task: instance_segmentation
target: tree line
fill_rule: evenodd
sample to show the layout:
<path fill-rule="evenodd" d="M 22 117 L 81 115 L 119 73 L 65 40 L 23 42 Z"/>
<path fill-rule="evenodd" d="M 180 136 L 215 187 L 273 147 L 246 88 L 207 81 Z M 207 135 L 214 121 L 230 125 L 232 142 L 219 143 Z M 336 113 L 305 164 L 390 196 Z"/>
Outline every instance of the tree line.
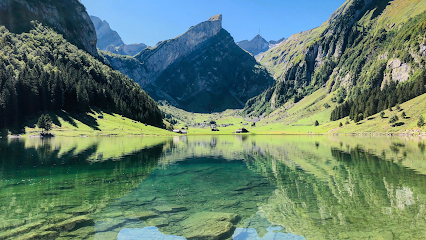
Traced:
<path fill-rule="evenodd" d="M 124 75 L 101 62 L 89 54 L 66 41 L 63 37 L 52 30 L 33 21 L 33 28 L 29 33 L 15 34 L 9 32 L 4 26 L 0 26 L 0 128 L 12 126 L 39 115 L 43 112 L 59 110 L 82 112 L 88 111 L 93 107 L 97 107 L 106 111 L 110 111 L 138 121 L 159 127 L 163 127 L 162 114 L 154 100 L 142 90 L 140 86 Z"/>
<path fill-rule="evenodd" d="M 426 72 L 422 69 L 414 78 L 413 80 L 399 84 L 393 81 L 382 89 L 379 86 L 365 91 L 354 98 L 346 101 L 342 104 L 335 107 L 331 114 L 330 120 L 335 121 L 343 118 L 349 116 L 350 119 L 356 122 L 363 120 L 363 119 L 387 109 L 412 99 L 425 93 L 426 93 L 425 83 L 426 85 Z"/>

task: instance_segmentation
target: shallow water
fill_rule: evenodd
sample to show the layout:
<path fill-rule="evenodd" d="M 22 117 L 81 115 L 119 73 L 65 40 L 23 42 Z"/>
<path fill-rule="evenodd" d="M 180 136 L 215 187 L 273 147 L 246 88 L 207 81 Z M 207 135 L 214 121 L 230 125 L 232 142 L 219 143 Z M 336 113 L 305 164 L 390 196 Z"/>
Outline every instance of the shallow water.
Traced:
<path fill-rule="evenodd" d="M 210 239 L 269 239 L 423 239 L 426 234 L 426 166 L 425 143 L 421 139 L 410 138 L 310 136 L 240 136 L 185 136 L 170 138 L 131 137 L 125 138 L 89 138 L 17 139 L 0 141 L 0 239 Z"/>

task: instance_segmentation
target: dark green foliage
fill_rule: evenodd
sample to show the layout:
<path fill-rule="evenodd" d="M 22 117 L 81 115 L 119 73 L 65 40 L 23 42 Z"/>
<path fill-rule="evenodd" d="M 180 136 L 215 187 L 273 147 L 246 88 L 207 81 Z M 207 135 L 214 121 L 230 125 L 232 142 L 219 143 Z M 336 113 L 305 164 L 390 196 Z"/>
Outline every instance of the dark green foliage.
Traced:
<path fill-rule="evenodd" d="M 351 124 L 350 123 L 348 118 L 345 123 L 347 125 Z"/>
<path fill-rule="evenodd" d="M 343 127 L 343 125 L 341 121 L 339 124 L 339 127 Z"/>
<path fill-rule="evenodd" d="M 363 113 L 364 117 L 368 117 L 388 108 L 392 111 L 392 107 L 398 104 L 405 102 L 418 96 L 425 93 L 426 76 L 425 71 L 422 71 L 411 81 L 399 84 L 398 85 L 394 82 L 387 86 L 382 90 L 378 87 L 367 90 L 352 100 L 349 100 L 338 106 L 332 111 L 330 120 L 333 121 L 343 118 L 347 116 L 354 120 L 359 113 Z M 398 105 L 397 108 L 401 109 Z"/>
<path fill-rule="evenodd" d="M 399 104 L 396 105 L 396 110 L 399 111 L 401 110 L 401 108 Z"/>
<path fill-rule="evenodd" d="M 37 127 L 41 129 L 42 129 L 42 134 L 46 133 L 44 132 L 49 132 L 52 128 L 52 121 L 49 115 L 47 114 L 42 114 L 38 120 Z"/>
<path fill-rule="evenodd" d="M 315 126 L 319 126 L 319 123 L 317 119 L 314 124 Z"/>
<path fill-rule="evenodd" d="M 360 113 L 356 115 L 355 114 L 354 121 L 357 123 L 362 120 L 364 119 L 364 117 L 363 113 Z"/>
<path fill-rule="evenodd" d="M 401 115 L 401 116 L 404 120 L 406 117 L 406 113 L 403 111 Z"/>
<path fill-rule="evenodd" d="M 99 61 L 86 52 L 79 49 L 65 40 L 52 30 L 34 22 L 34 29 L 28 33 L 18 34 L 11 33 L 0 25 L 0 127 L 6 127 L 21 123 L 29 118 L 37 116 L 40 112 L 53 111 L 61 109 L 69 111 L 84 112 L 94 107 L 120 114 L 129 118 L 155 126 L 162 127 L 162 115 L 155 102 L 133 81 Z"/>
<path fill-rule="evenodd" d="M 330 108 L 330 105 L 327 103 L 325 103 L 324 106 L 326 109 Z"/>
<path fill-rule="evenodd" d="M 392 124 L 397 122 L 399 119 L 397 115 L 394 115 L 390 118 L 389 123 L 391 123 Z"/>
<path fill-rule="evenodd" d="M 422 115 L 420 115 L 418 120 L 417 125 L 418 127 L 422 127 L 426 124 L 425 123 L 424 119 Z"/>
<path fill-rule="evenodd" d="M 383 119 L 385 117 L 385 113 L 383 111 L 380 113 L 380 117 Z"/>

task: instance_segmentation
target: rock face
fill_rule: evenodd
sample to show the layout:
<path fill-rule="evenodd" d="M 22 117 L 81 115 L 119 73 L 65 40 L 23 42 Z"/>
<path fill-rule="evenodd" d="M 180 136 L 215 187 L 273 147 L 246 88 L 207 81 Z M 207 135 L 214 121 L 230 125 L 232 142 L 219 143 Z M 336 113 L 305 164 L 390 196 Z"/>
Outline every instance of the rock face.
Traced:
<path fill-rule="evenodd" d="M 269 50 L 269 44 L 262 36 L 258 34 L 252 40 L 248 41 L 249 40 L 245 40 L 238 42 L 237 41 L 237 45 L 241 47 L 243 49 L 249 52 L 254 56 L 255 56 L 258 54 L 266 51 Z"/>
<path fill-rule="evenodd" d="M 280 43 L 286 39 L 282 38 L 276 41 L 272 40 L 268 42 L 262 36 L 258 34 L 252 40 L 248 41 L 249 40 L 245 40 L 238 42 L 237 41 L 237 45 L 241 47 L 243 49 L 249 52 L 254 56 L 256 56 L 267 51 Z"/>
<path fill-rule="evenodd" d="M 142 43 L 138 44 L 131 44 L 129 45 L 125 44 L 118 47 L 114 47 L 113 45 L 108 46 L 106 49 L 106 51 L 121 55 L 126 55 L 133 56 L 137 54 L 147 47 L 147 45 L 146 45 Z"/>
<path fill-rule="evenodd" d="M 205 112 L 220 111 L 230 108 L 242 108 L 248 99 L 257 95 L 274 83 L 266 69 L 256 62 L 252 56 L 237 46 L 228 32 L 222 28 L 222 15 L 216 15 L 208 20 L 190 28 L 187 32 L 176 38 L 158 43 L 155 47 L 145 49 L 132 58 L 102 52 L 106 58 L 115 69 L 127 75 L 146 89 L 155 100 L 166 100 L 171 104 L 189 111 L 198 112 Z"/>
<path fill-rule="evenodd" d="M 95 27 L 97 35 L 98 42 L 97 43 L 97 47 L 101 50 L 105 50 L 115 54 L 133 56 L 137 54 L 148 46 L 142 43 L 137 43 L 128 45 L 123 42 L 121 38 L 117 32 L 111 29 L 109 23 L 95 16 L 90 16 L 91 19 Z"/>
<path fill-rule="evenodd" d="M 64 38 L 73 44 L 97 57 L 97 52 L 96 45 L 97 41 L 95 29 L 84 7 L 79 0 L 59 0 L 55 1 L 39 0 L 0 0 L 0 25 L 4 25 L 10 31 L 14 33 L 20 33 L 29 31 L 32 27 L 31 21 L 36 20 L 52 28 L 58 33 L 63 34 Z"/>
<path fill-rule="evenodd" d="M 90 18 L 93 23 L 95 27 L 96 32 L 98 41 L 97 42 L 97 47 L 102 50 L 106 50 L 108 46 L 112 45 L 116 47 L 123 45 L 124 43 L 118 33 L 110 28 L 109 23 L 95 16 L 90 16 Z"/>

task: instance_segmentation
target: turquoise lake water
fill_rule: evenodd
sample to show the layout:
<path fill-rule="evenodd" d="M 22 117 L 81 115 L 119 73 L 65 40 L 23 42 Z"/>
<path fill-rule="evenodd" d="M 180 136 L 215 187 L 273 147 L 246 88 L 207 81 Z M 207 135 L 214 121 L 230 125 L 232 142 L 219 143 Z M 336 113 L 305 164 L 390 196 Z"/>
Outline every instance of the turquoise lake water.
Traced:
<path fill-rule="evenodd" d="M 0 239 L 145 239 L 149 240 L 218 239 L 253 240 L 294 239 L 422 239 L 426 236 L 426 164 L 425 141 L 417 138 L 353 137 L 319 136 L 184 136 L 169 138 L 147 137 L 100 138 L 0 139 Z"/>

